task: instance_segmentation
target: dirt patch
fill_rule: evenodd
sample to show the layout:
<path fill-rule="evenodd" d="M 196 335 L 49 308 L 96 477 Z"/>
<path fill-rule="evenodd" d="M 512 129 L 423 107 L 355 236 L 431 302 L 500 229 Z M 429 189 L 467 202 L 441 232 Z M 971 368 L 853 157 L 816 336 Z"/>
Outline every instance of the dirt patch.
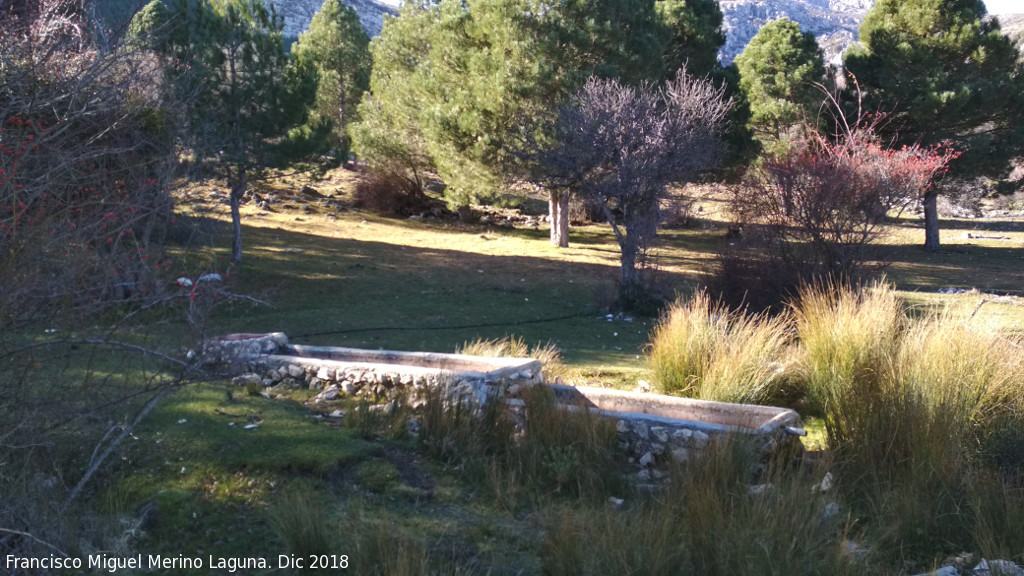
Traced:
<path fill-rule="evenodd" d="M 420 455 L 412 451 L 393 446 L 384 446 L 384 457 L 396 467 L 403 483 L 422 492 L 426 497 L 431 497 L 435 494 L 436 485 L 431 475 L 425 470 Z"/>

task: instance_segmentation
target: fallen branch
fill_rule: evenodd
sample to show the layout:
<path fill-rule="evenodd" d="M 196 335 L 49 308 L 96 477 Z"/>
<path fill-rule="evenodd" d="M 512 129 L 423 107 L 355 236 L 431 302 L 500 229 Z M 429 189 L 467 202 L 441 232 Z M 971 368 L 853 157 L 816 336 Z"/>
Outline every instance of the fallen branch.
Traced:
<path fill-rule="evenodd" d="M 169 385 L 161 390 L 140 409 L 130 425 L 112 428 L 96 446 L 87 468 L 81 479 L 71 491 L 59 511 L 63 514 L 79 495 L 85 486 L 106 459 L 113 451 L 138 425 L 144 418 L 164 397 L 177 388 L 177 386 Z M 120 432 L 103 451 L 99 453 L 99 448 L 116 428 L 120 428 Z"/>

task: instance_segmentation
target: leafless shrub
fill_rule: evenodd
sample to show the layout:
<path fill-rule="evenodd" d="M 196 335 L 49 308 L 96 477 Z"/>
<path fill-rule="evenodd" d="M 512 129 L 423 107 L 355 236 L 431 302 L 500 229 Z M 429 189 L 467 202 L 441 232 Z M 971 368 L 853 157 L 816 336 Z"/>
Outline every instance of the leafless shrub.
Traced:
<path fill-rule="evenodd" d="M 533 146 L 533 159 L 539 167 L 538 177 L 551 189 L 573 189 L 600 208 L 606 221 L 611 225 L 621 249 L 620 305 L 630 307 L 646 298 L 646 289 L 637 268 L 655 236 L 659 217 L 659 205 L 669 184 L 690 181 L 701 172 L 716 167 L 722 158 L 722 145 L 719 137 L 731 104 L 721 88 L 716 88 L 710 80 L 693 78 L 682 71 L 661 89 L 625 86 L 614 80 L 590 79 L 571 104 L 560 109 L 554 130 L 558 144 L 552 147 Z"/>
<path fill-rule="evenodd" d="M 93 43 L 81 4 L 73 0 L 32 0 L 0 13 L 0 360 L 6 368 L 0 375 L 0 462 L 18 465 L 0 467 L 0 553 L 41 556 L 91 548 L 111 550 L 94 511 L 77 509 L 96 476 L 155 403 L 195 373 L 189 362 L 130 340 L 116 341 L 112 332 L 160 303 L 187 299 L 187 295 L 160 280 L 170 263 L 161 252 L 161 238 L 173 218 L 172 203 L 165 191 L 174 165 L 171 121 L 157 97 L 152 62 L 126 49 L 99 49 Z"/>
<path fill-rule="evenodd" d="M 8 323 L 32 322 L 58 309 L 90 314 L 114 301 L 137 298 L 155 289 L 154 272 L 165 263 L 155 248 L 171 218 L 172 203 L 165 191 L 172 159 L 170 126 L 150 88 L 155 77 L 148 61 L 127 50 L 101 52 L 90 45 L 86 25 L 77 18 L 68 1 L 42 0 L 33 3 L 28 22 L 10 15 L 0 31 L 0 310 Z"/>
<path fill-rule="evenodd" d="M 354 207 L 363 208 L 382 215 L 397 216 L 408 216 L 420 213 L 431 209 L 431 202 L 419 184 L 395 173 L 385 173 L 369 172 L 367 176 L 358 182 L 354 194 Z"/>

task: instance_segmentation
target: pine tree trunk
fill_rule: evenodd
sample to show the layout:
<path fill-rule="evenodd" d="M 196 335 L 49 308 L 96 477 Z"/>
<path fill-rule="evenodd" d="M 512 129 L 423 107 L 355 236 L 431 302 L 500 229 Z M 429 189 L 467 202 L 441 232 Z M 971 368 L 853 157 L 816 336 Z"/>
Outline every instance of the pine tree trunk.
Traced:
<path fill-rule="evenodd" d="M 242 260 L 242 232 L 240 214 L 240 203 L 246 191 L 247 186 L 246 171 L 240 168 L 238 171 L 238 177 L 231 187 L 230 196 L 230 206 L 232 218 L 233 233 L 232 254 L 232 263 L 240 263 Z"/>
<path fill-rule="evenodd" d="M 569 246 L 569 219 L 568 215 L 569 207 L 569 192 L 552 189 L 549 193 L 550 238 L 552 245 L 565 248 Z"/>
<path fill-rule="evenodd" d="M 930 252 L 936 252 L 940 250 L 940 236 L 939 219 L 937 209 L 937 200 L 938 192 L 934 190 L 925 193 L 923 204 L 924 208 L 925 232 L 926 236 L 925 240 L 924 249 Z"/>

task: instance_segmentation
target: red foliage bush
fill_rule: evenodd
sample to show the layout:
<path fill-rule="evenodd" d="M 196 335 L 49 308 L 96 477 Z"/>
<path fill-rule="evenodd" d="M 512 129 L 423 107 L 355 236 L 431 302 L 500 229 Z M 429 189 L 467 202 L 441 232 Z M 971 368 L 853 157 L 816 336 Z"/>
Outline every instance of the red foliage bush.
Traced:
<path fill-rule="evenodd" d="M 960 153 L 949 148 L 912 146 L 893 149 L 886 148 L 875 135 L 879 117 L 854 124 L 837 138 L 828 138 L 815 130 L 787 150 L 766 158 L 750 171 L 744 185 L 736 190 L 732 204 L 733 210 L 746 229 L 760 226 L 767 236 L 765 246 L 769 253 L 794 268 L 837 277 L 849 277 L 865 260 L 867 246 L 880 237 L 881 227 L 890 213 L 920 199 Z"/>

